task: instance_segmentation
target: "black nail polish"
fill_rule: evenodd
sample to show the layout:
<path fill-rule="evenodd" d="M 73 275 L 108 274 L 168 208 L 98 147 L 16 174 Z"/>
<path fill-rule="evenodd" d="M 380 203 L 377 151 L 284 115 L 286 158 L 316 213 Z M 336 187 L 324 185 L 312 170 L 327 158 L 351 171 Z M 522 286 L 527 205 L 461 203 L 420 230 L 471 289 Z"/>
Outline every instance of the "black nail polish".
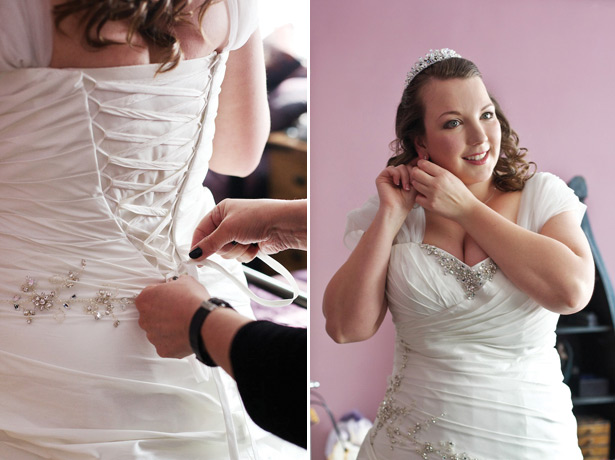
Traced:
<path fill-rule="evenodd" d="M 203 253 L 201 248 L 197 247 L 189 253 L 189 257 L 192 259 L 196 259 L 202 256 Z"/>

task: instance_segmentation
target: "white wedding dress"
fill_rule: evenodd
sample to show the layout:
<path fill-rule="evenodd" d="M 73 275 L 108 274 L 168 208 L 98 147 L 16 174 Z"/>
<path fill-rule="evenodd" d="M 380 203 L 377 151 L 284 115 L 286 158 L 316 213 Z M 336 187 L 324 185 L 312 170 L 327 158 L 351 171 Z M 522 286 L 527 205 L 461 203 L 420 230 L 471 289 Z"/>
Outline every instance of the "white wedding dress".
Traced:
<path fill-rule="evenodd" d="M 211 154 L 218 97 L 229 51 L 242 46 L 257 26 L 254 0 L 227 0 L 230 28 L 229 46 L 222 52 L 180 63 L 176 69 L 154 76 L 158 64 L 94 69 L 46 69 L 50 58 L 51 21 L 37 0 L 2 1 L 0 8 L 0 459 L 15 460 L 48 459 L 75 460 L 98 459 L 220 459 L 291 458 L 301 450 L 261 431 L 248 419 L 232 379 L 222 371 L 205 367 L 192 357 L 181 360 L 159 358 L 138 324 L 138 314 L 132 300 L 145 286 L 184 271 L 199 277 L 212 295 L 223 298 L 250 317 L 249 299 L 217 270 L 185 265 L 194 227 L 215 202 L 202 184 Z M 245 282 L 239 263 L 218 258 L 217 262 Z"/>
<path fill-rule="evenodd" d="M 471 268 L 437 247 L 422 244 L 425 225 L 424 209 L 416 208 L 410 214 L 393 243 L 387 278 L 386 296 L 396 329 L 395 355 L 393 372 L 375 423 L 363 444 L 358 458 L 364 460 L 440 459 L 519 460 L 581 460 L 582 456 L 578 446 L 570 392 L 563 382 L 559 357 L 555 349 L 555 330 L 559 315 L 546 310 L 514 286 L 489 258 Z M 579 224 L 586 209 L 562 180 L 548 173 L 538 173 L 527 182 L 522 194 L 517 224 L 537 233 L 549 218 L 565 211 L 575 211 Z M 354 247 L 375 216 L 379 204 L 376 196 L 360 209 L 349 214 L 345 241 L 350 248 Z"/>

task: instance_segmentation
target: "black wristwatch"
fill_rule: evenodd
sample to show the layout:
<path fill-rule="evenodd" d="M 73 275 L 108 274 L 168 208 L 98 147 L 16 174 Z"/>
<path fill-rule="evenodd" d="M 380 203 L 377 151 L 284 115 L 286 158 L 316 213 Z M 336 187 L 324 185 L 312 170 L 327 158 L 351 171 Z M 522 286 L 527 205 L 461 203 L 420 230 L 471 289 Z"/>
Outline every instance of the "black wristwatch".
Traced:
<path fill-rule="evenodd" d="M 210 367 L 216 367 L 218 366 L 212 359 L 206 349 L 204 343 L 201 333 L 202 325 L 209 314 L 214 310 L 218 308 L 230 308 L 234 310 L 227 302 L 217 298 L 212 298 L 203 301 L 200 306 L 194 314 L 191 321 L 189 329 L 189 339 L 191 347 L 198 360 Z"/>

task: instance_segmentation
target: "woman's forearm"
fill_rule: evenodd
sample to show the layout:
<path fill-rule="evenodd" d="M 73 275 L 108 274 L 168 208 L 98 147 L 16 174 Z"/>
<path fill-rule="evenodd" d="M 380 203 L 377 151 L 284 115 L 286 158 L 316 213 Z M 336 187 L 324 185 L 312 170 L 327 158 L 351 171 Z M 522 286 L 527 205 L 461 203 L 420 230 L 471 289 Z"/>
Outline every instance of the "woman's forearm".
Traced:
<path fill-rule="evenodd" d="M 244 177 L 251 173 L 259 163 L 270 129 L 270 119 L 267 99 L 265 69 L 262 40 L 257 30 L 242 47 L 229 53 L 224 80 L 222 84 L 216 121 L 216 131 L 213 141 L 213 152 L 209 165 L 210 169 L 220 174 Z"/>
<path fill-rule="evenodd" d="M 388 266 L 393 239 L 399 230 L 405 216 L 385 210 L 381 208 L 345 264 L 341 267 L 328 284 L 323 298 L 323 311 L 326 318 L 326 328 L 329 335 L 338 343 L 354 342 L 368 339 L 377 331 L 386 313 L 385 289 Z"/>
<path fill-rule="evenodd" d="M 272 203 L 278 208 L 275 212 L 272 205 L 271 233 L 276 235 L 280 241 L 284 241 L 287 248 L 303 250 L 307 250 L 307 199 L 300 199 L 298 200 L 277 200 Z"/>
<path fill-rule="evenodd" d="M 481 203 L 476 203 L 469 212 L 464 214 L 458 221 L 464 228 L 515 285 L 545 308 L 561 314 L 570 314 L 581 310 L 588 302 L 591 297 L 594 281 L 594 267 L 590 249 L 586 238 L 571 212 L 565 212 L 551 218 L 538 233 L 522 228 Z"/>
<path fill-rule="evenodd" d="M 231 309 L 219 308 L 211 312 L 203 323 L 201 330 L 201 334 L 204 342 L 205 348 L 214 362 L 224 369 L 231 377 L 234 377 L 233 369 L 230 356 L 230 352 L 233 339 L 239 329 L 252 320 L 239 314 Z"/>

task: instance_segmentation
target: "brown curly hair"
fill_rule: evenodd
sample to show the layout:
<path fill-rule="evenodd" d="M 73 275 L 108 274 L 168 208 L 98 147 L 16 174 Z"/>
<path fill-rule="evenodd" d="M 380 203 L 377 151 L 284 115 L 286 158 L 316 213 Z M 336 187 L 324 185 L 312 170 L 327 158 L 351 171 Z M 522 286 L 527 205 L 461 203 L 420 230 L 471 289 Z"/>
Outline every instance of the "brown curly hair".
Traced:
<path fill-rule="evenodd" d="M 397 110 L 395 130 L 397 138 L 389 144 L 394 155 L 387 161 L 387 166 L 395 166 L 408 163 L 418 156 L 414 144 L 416 139 L 425 134 L 424 117 L 425 110 L 421 96 L 422 88 L 432 79 L 447 80 L 445 79 L 482 77 L 481 73 L 473 62 L 463 58 L 450 58 L 431 65 L 416 75 L 410 83 L 404 90 L 401 101 Z M 501 126 L 501 143 L 500 156 L 494 169 L 493 175 L 496 188 L 505 192 L 522 190 L 526 182 L 534 173 L 531 169 L 536 167 L 535 162 L 529 162 L 524 159 L 528 149 L 519 147 L 519 138 L 516 132 L 512 129 L 499 104 L 494 98 L 490 96 L 495 108 L 496 116 Z"/>
<path fill-rule="evenodd" d="M 191 14 L 185 10 L 192 0 L 69 0 L 53 7 L 55 25 L 58 30 L 62 30 L 60 26 L 63 20 L 72 15 L 80 15 L 80 20 L 85 23 L 85 34 L 84 38 L 87 45 L 95 49 L 122 43 L 104 38 L 101 32 L 107 21 L 127 20 L 129 24 L 125 43 L 131 44 L 136 32 L 151 44 L 162 49 L 163 58 L 157 72 L 163 72 L 168 71 L 176 67 L 180 61 L 182 54 L 179 41 L 174 31 L 174 27 L 181 22 L 187 22 L 187 17 Z M 218 0 L 203 0 L 198 9 L 198 23 L 201 24 L 203 17 L 208 6 Z"/>

